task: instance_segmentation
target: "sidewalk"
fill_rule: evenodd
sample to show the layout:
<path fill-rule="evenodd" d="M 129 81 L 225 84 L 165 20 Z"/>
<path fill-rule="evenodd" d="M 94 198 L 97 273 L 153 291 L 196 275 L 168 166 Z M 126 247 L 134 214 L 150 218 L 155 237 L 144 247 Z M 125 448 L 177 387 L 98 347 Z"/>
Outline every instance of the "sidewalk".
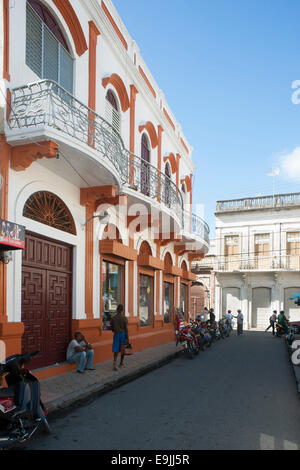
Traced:
<path fill-rule="evenodd" d="M 41 386 L 41 397 L 48 410 L 49 414 L 65 409 L 72 405 L 77 405 L 94 395 L 99 395 L 107 392 L 148 372 L 163 365 L 180 354 L 182 349 L 180 345 L 176 347 L 175 341 L 164 344 L 138 352 L 134 352 L 134 355 L 126 356 L 124 362 L 125 366 L 117 371 L 113 371 L 113 359 L 94 365 L 96 371 L 87 371 L 83 374 L 79 374 L 75 371 L 45 379 L 40 382 Z"/>

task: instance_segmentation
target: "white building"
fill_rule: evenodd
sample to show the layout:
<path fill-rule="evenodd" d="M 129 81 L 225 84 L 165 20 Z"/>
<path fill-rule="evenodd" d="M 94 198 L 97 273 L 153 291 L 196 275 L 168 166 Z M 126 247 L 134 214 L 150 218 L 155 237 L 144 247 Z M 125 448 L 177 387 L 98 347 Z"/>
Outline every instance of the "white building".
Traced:
<path fill-rule="evenodd" d="M 190 260 L 206 255 L 209 245 L 209 230 L 206 224 L 191 212 L 193 163 L 191 147 L 147 65 L 110 0 L 3 0 L 1 4 L 0 33 L 1 56 L 0 67 L 0 131 L 1 219 L 26 227 L 26 251 L 15 251 L 9 264 L 0 263 L 0 340 L 5 340 L 9 354 L 28 349 L 40 349 L 42 353 L 35 361 L 35 366 L 44 367 L 63 360 L 67 343 L 75 330 L 80 329 L 94 343 L 97 362 L 111 357 L 112 334 L 108 330 L 109 320 L 119 302 L 123 304 L 128 318 L 130 335 L 137 350 L 172 340 L 175 308 L 181 308 L 188 317 L 190 306 L 190 285 L 195 276 L 190 271 Z M 103 223 L 107 211 L 110 223 Z"/>
<path fill-rule="evenodd" d="M 235 316 L 237 309 L 241 309 L 245 317 L 244 327 L 249 328 L 266 328 L 269 322 L 269 318 L 273 310 L 284 310 L 291 320 L 300 320 L 300 310 L 289 297 L 296 293 L 300 292 L 300 193 L 222 201 L 217 202 L 215 215 L 216 227 L 216 254 L 214 266 L 216 284 L 215 289 L 215 306 L 217 314 L 222 315 L 230 308 Z"/>

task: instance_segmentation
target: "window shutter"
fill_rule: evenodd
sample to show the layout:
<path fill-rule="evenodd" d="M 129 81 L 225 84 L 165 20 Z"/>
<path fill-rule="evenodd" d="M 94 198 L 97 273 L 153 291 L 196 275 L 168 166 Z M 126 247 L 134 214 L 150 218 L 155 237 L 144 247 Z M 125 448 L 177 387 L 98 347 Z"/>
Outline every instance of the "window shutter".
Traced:
<path fill-rule="evenodd" d="M 40 78 L 42 75 L 42 22 L 30 6 L 27 3 L 26 12 L 26 63 Z"/>
<path fill-rule="evenodd" d="M 121 124 L 119 112 L 114 109 L 107 99 L 106 100 L 105 117 L 107 121 L 111 124 L 116 131 L 120 133 Z"/>
<path fill-rule="evenodd" d="M 66 89 L 69 93 L 73 94 L 73 61 L 71 57 L 65 49 L 61 46 L 60 47 L 60 73 L 59 82 L 62 87 Z"/>
<path fill-rule="evenodd" d="M 43 77 L 57 82 L 59 81 L 58 72 L 58 61 L 59 47 L 58 49 L 59 44 L 58 42 L 51 32 L 44 26 L 44 58 Z"/>

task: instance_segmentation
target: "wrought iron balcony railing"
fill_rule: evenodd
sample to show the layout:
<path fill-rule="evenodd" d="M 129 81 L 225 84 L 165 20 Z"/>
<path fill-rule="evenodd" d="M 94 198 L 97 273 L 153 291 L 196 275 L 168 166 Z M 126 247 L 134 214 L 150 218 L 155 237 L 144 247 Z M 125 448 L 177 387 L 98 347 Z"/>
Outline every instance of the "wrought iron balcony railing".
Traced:
<path fill-rule="evenodd" d="M 191 214 L 190 211 L 184 210 L 184 230 L 185 230 L 190 233 L 205 240 L 208 244 L 209 246 L 209 238 L 210 230 L 208 225 L 203 219 L 198 216 L 194 214 Z"/>
<path fill-rule="evenodd" d="M 111 124 L 74 97 L 54 81 L 50 80 L 43 80 L 13 89 L 11 109 L 9 120 L 9 126 L 11 130 L 33 129 L 39 127 L 49 127 L 82 143 L 86 144 L 106 158 L 116 171 L 123 185 L 163 204 L 174 212 L 180 221 L 182 228 L 191 229 L 192 233 L 208 242 L 209 229 L 206 223 L 196 216 L 192 216 L 185 228 L 185 221 L 182 196 L 175 183 L 167 176 L 150 163 L 133 154 L 126 149 L 120 135 Z"/>

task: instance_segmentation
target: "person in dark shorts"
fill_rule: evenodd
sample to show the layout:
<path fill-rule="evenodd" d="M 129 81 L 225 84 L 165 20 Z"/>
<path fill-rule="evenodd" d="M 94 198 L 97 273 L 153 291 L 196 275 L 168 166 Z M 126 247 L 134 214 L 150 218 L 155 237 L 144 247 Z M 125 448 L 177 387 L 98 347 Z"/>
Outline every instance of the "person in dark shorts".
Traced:
<path fill-rule="evenodd" d="M 114 354 L 114 358 L 113 367 L 114 370 L 118 370 L 117 363 L 118 354 L 121 353 L 120 367 L 124 366 L 125 346 L 129 343 L 128 334 L 128 321 L 125 316 L 123 307 L 120 303 L 117 308 L 117 312 L 115 316 L 111 320 L 111 328 L 114 334 L 112 350 Z"/>

